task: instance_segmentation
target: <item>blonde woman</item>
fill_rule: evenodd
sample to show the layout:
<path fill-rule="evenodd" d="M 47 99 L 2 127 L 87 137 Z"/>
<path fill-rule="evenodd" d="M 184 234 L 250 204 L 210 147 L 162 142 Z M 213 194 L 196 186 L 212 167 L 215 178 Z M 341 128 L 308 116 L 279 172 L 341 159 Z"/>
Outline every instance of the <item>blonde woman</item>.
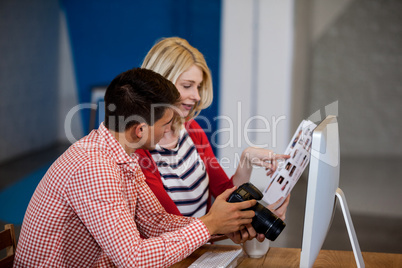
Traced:
<path fill-rule="evenodd" d="M 166 210 L 172 214 L 196 217 L 205 215 L 211 205 L 211 197 L 215 197 L 235 185 L 238 186 L 249 181 L 253 165 L 263 166 L 268 170 L 267 175 L 271 175 L 277 169 L 277 159 L 289 157 L 285 155 L 275 155 L 272 151 L 259 148 L 249 147 L 242 152 L 239 165 L 234 175 L 230 178 L 226 175 L 215 156 L 205 133 L 194 119 L 200 112 L 212 103 L 213 95 L 211 73 L 202 54 L 185 40 L 177 37 L 173 37 L 160 40 L 154 45 L 145 57 L 142 68 L 150 69 L 160 74 L 172 82 L 181 94 L 180 103 L 176 110 L 178 115 L 173 122 L 171 131 L 165 133 L 163 137 L 153 151 L 136 150 L 140 156 L 140 164 L 146 177 L 146 181 Z M 229 235 L 233 241 L 239 243 L 257 236 L 251 225 L 237 233 Z M 289 198 L 274 212 L 284 220 Z M 257 238 L 261 241 L 265 237 L 260 234 Z"/>

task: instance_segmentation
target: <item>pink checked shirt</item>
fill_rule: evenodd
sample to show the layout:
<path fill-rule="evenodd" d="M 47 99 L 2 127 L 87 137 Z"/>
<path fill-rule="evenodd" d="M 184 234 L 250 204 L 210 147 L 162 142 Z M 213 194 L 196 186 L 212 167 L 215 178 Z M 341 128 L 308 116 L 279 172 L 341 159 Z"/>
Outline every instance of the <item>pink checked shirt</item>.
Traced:
<path fill-rule="evenodd" d="M 200 219 L 175 216 L 165 211 L 145 182 L 145 178 L 138 164 L 138 157 L 127 155 L 122 147 L 105 127 L 102 123 L 100 128 L 74 144 L 61 156 L 55 161 L 41 181 L 32 197 L 26 212 L 18 244 L 14 267 L 167 267 L 185 258 L 210 238 L 207 228 Z"/>

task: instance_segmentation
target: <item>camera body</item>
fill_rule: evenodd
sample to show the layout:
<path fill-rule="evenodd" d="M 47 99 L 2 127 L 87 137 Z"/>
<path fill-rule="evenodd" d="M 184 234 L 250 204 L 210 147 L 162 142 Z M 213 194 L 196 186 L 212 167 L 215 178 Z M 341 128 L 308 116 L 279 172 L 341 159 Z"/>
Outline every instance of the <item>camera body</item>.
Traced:
<path fill-rule="evenodd" d="M 257 233 L 263 233 L 268 240 L 274 241 L 279 235 L 285 227 L 286 225 L 285 223 L 268 209 L 262 205 L 258 201 L 257 204 L 249 209 L 255 211 L 255 216 L 252 220 L 252 225 Z M 257 200 L 261 200 L 263 196 L 261 192 L 251 183 L 244 183 L 235 191 L 228 197 L 228 202 L 233 203 L 246 201 L 254 199 Z"/>

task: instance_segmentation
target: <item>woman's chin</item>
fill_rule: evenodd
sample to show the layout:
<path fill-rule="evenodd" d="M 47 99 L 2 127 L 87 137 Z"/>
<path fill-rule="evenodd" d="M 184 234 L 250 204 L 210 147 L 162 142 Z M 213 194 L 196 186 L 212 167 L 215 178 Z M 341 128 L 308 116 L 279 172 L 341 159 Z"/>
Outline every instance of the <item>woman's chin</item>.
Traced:
<path fill-rule="evenodd" d="M 190 111 L 186 110 L 182 110 L 180 112 L 180 116 L 183 118 L 189 117 L 188 116 L 190 113 Z"/>

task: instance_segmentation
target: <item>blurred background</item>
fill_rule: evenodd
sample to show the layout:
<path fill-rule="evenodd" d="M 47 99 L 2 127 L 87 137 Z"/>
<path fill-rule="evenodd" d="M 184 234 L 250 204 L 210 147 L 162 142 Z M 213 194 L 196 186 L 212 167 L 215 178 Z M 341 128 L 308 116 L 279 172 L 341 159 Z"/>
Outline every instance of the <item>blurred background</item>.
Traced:
<path fill-rule="evenodd" d="M 318 122 L 330 114 L 338 115 L 341 144 L 341 169 L 340 186 L 345 193 L 362 251 L 369 251 L 402 253 L 402 234 L 399 229 L 402 224 L 402 196 L 399 192 L 402 187 L 402 145 L 397 143 L 402 139 L 402 53 L 402 1 L 398 0 L 156 0 L 145 1 L 111 0 L 83 1 L 71 0 L 0 0 L 0 165 L 0 224 L 13 222 L 17 227 L 17 234 L 32 193 L 49 166 L 72 142 L 89 133 L 101 121 L 96 116 L 101 109 L 93 109 L 99 102 L 98 94 L 117 74 L 140 65 L 148 50 L 162 37 L 179 36 L 186 39 L 203 53 L 212 72 L 214 85 L 214 104 L 202 113 L 198 120 L 205 130 L 223 167 L 230 176 L 234 173 L 239 155 L 247 146 L 260 146 L 283 152 L 300 121 L 307 118 Z M 290 247 L 301 247 L 307 175 L 306 171 L 293 190 L 286 221 L 288 227 L 271 246 Z M 328 249 L 351 250 L 342 214 L 338 209 L 324 246 Z M 264 188 L 266 180 L 262 170 L 255 169 L 252 180 L 259 188 Z"/>

